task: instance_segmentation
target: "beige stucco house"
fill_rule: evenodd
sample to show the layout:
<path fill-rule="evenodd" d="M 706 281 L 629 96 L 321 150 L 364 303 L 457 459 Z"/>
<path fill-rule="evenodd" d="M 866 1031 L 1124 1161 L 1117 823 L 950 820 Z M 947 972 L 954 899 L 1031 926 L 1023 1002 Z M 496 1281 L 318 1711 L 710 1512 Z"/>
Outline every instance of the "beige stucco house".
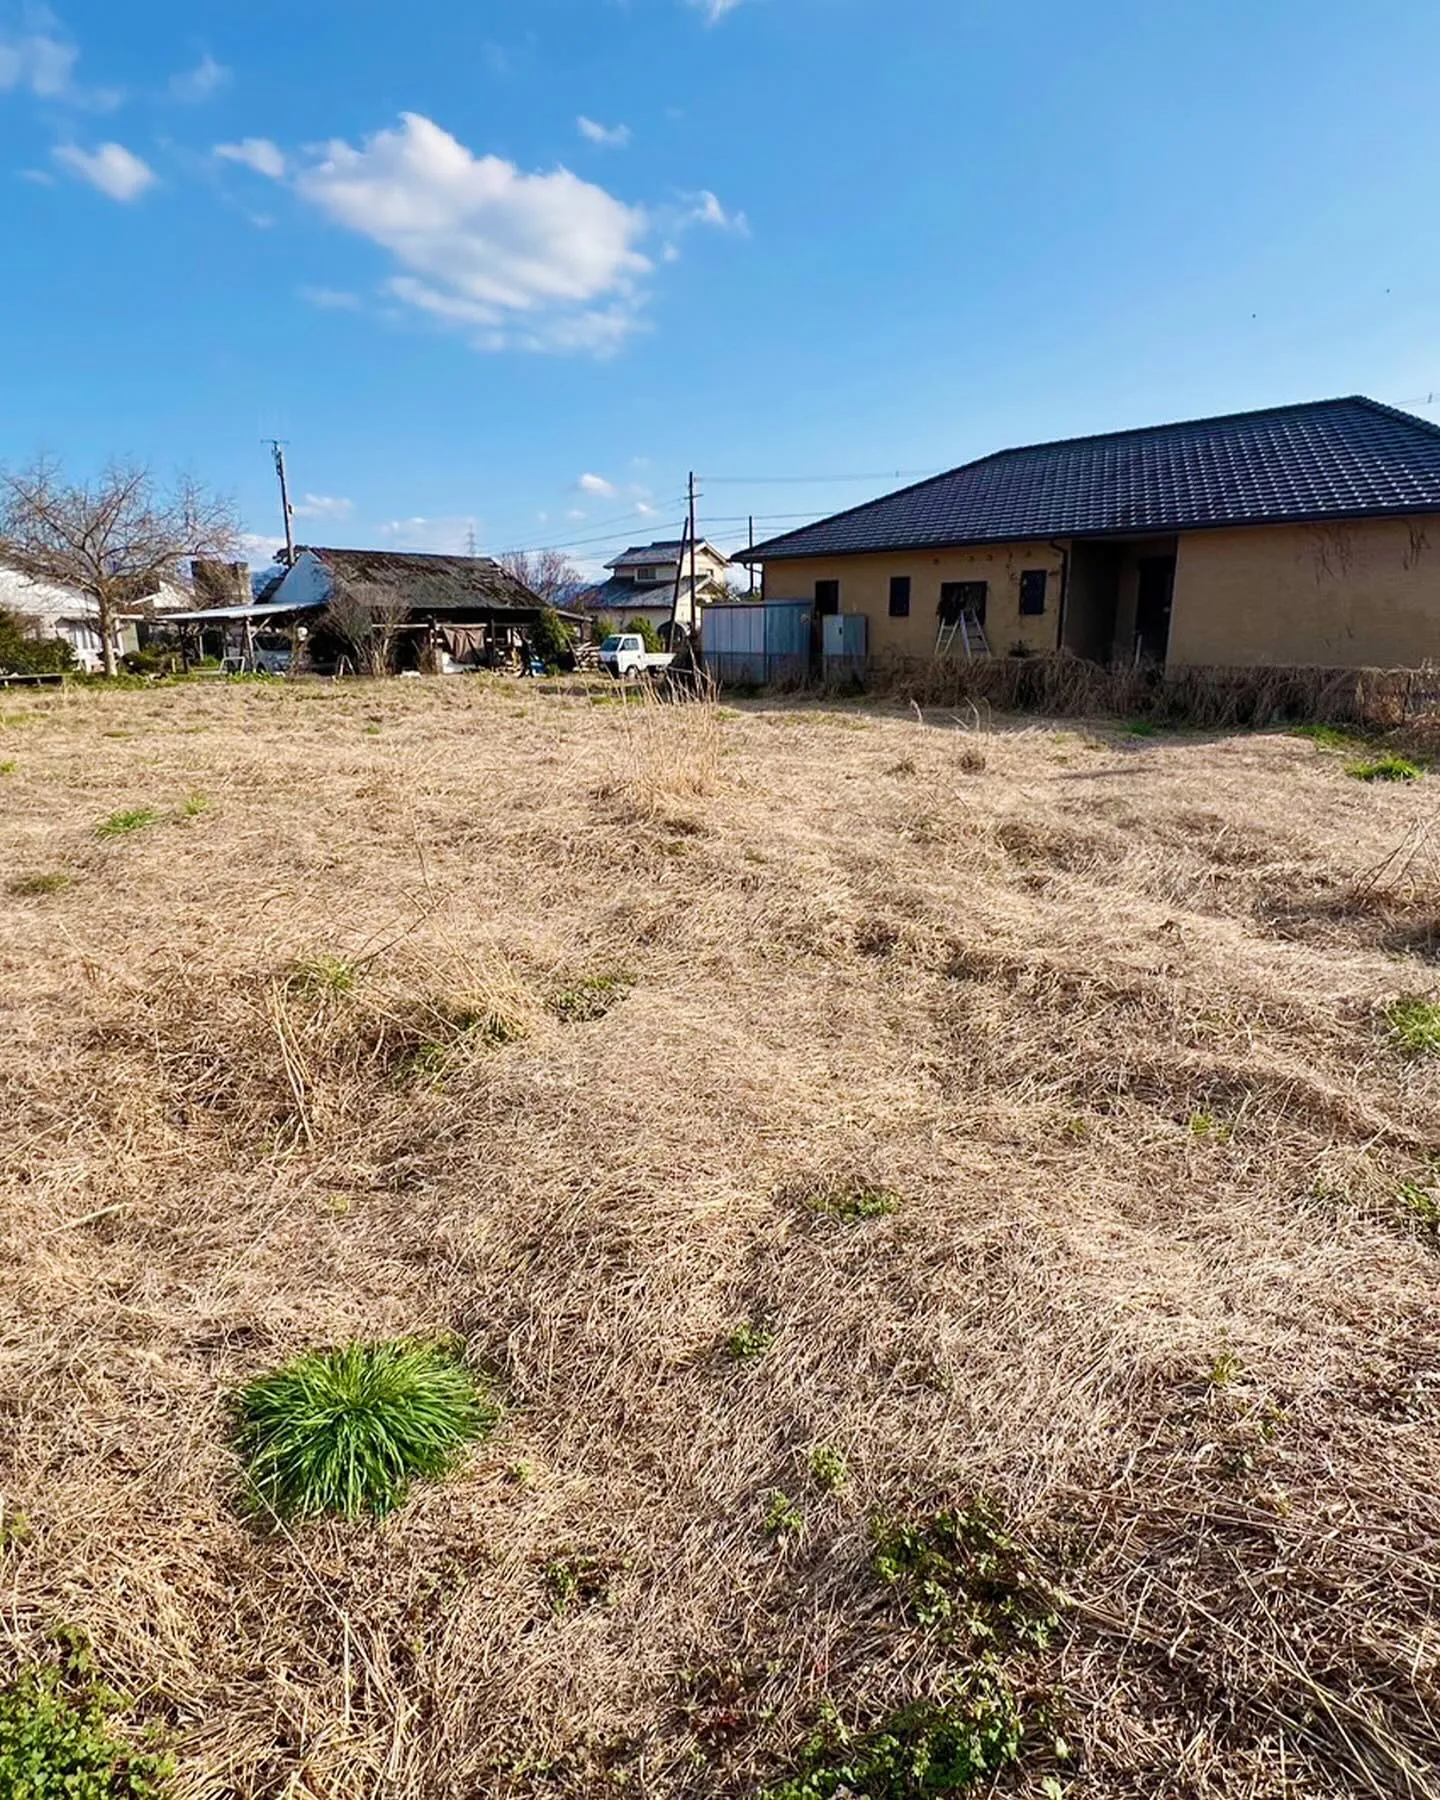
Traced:
<path fill-rule="evenodd" d="M 736 559 L 763 565 L 765 599 L 813 599 L 818 613 L 864 614 L 872 659 L 964 654 L 965 636 L 941 627 L 959 617 L 983 625 L 983 647 L 994 654 L 1064 650 L 1102 662 L 1240 666 L 1413 666 L 1440 658 L 1440 427 L 1361 396 L 1007 450 L 756 546 Z"/>

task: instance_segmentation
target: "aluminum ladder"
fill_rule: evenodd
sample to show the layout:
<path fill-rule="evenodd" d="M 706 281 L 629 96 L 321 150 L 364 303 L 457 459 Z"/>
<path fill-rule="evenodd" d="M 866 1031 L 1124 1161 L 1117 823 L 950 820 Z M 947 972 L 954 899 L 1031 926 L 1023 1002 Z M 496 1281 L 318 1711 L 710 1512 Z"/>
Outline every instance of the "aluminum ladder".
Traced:
<path fill-rule="evenodd" d="M 961 611 L 953 621 L 941 620 L 937 636 L 936 649 L 937 657 L 950 653 L 958 640 L 962 646 L 967 660 L 974 660 L 977 656 L 990 657 L 991 651 L 983 624 L 973 611 L 968 608 Z"/>

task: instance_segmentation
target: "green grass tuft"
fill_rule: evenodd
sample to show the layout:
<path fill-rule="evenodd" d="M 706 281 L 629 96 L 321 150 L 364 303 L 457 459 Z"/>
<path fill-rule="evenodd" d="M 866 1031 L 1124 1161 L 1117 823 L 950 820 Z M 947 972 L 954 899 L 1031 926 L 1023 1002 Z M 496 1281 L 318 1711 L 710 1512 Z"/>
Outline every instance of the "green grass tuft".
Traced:
<path fill-rule="evenodd" d="M 118 809 L 95 826 L 95 835 L 102 839 L 116 838 L 146 829 L 159 822 L 160 815 L 155 808 Z"/>
<path fill-rule="evenodd" d="M 18 772 L 19 765 L 17 760 L 13 759 L 6 759 L 0 762 L 0 775 L 11 775 Z"/>
<path fill-rule="evenodd" d="M 1440 1002 L 1428 1000 L 1420 996 L 1408 996 L 1395 1000 L 1386 1010 L 1385 1016 L 1400 1047 L 1408 1053 L 1416 1055 L 1440 1052 Z"/>
<path fill-rule="evenodd" d="M 57 872 L 37 872 L 13 878 L 7 885 L 7 892 L 18 897 L 38 897 L 60 893 L 72 885 L 73 878 L 68 874 Z"/>
<path fill-rule="evenodd" d="M 202 814 L 209 810 L 211 804 L 209 798 L 204 792 L 194 791 L 187 796 L 180 808 L 180 816 L 185 817 L 194 817 Z"/>
<path fill-rule="evenodd" d="M 136 1749 L 117 1736 L 110 1722 L 121 1701 L 74 1668 L 30 1667 L 0 1691 L 0 1793 L 15 1800 L 158 1800 L 172 1767 L 169 1757 Z"/>
<path fill-rule="evenodd" d="M 1123 728 L 1125 735 L 1140 738 L 1151 738 L 1158 735 L 1158 727 L 1154 722 L 1146 719 L 1134 719 L 1127 722 Z"/>
<path fill-rule="evenodd" d="M 963 1678 L 950 1699 L 920 1701 L 893 1713 L 867 1733 L 852 1733 L 831 1716 L 800 1753 L 796 1774 L 763 1792 L 765 1800 L 931 1800 L 985 1786 L 1020 1758 L 1025 1727 L 1014 1698 L 994 1670 L 979 1667 Z"/>
<path fill-rule="evenodd" d="M 1355 733 L 1330 724 L 1310 723 L 1295 726 L 1290 732 L 1290 736 L 1305 738 L 1313 742 L 1317 748 L 1354 753 L 1361 751 L 1366 747 L 1366 740 Z"/>
<path fill-rule="evenodd" d="M 1351 777 L 1364 782 L 1411 782 L 1421 779 L 1424 771 L 1414 762 L 1395 754 L 1389 754 L 1376 759 L 1350 764 L 1345 772 Z"/>
<path fill-rule="evenodd" d="M 321 954 L 299 960 L 294 966 L 289 984 L 295 992 L 312 996 L 349 994 L 354 990 L 357 979 L 357 971 L 353 963 L 342 957 L 330 954 Z"/>
<path fill-rule="evenodd" d="M 393 1342 L 306 1353 L 279 1370 L 250 1383 L 236 1398 L 238 1445 L 247 1468 L 250 1497 L 258 1510 L 282 1520 L 338 1516 L 352 1521 L 366 1514 L 383 1517 L 403 1503 L 412 1480 L 439 1477 L 454 1467 L 468 1445 L 492 1429 L 498 1416 L 461 1363 L 431 1345 Z"/>

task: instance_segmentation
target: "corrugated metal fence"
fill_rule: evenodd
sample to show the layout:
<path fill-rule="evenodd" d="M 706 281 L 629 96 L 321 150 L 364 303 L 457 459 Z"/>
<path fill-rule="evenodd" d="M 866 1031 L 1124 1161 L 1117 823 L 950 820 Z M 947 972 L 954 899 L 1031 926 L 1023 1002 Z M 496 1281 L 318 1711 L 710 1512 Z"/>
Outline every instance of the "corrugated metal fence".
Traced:
<path fill-rule="evenodd" d="M 745 683 L 758 685 L 805 680 L 810 672 L 811 658 L 813 601 L 802 600 L 752 604 L 721 604 L 702 608 L 701 651 L 706 670 L 722 685 Z"/>

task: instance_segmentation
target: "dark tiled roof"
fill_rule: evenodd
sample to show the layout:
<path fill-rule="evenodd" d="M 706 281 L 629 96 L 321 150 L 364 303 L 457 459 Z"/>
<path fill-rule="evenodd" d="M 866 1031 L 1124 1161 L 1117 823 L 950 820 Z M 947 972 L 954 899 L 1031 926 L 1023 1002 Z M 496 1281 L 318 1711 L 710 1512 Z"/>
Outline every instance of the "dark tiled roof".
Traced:
<path fill-rule="evenodd" d="M 1305 521 L 1440 510 L 1440 427 L 1363 397 L 1351 397 L 1006 450 L 741 552 L 735 561 L 834 555 L 960 544 Z"/>
<path fill-rule="evenodd" d="M 614 570 L 629 565 L 643 565 L 673 563 L 685 546 L 683 540 L 670 540 L 652 543 L 646 546 L 631 546 L 604 566 L 608 569 Z M 697 540 L 697 552 L 709 551 L 712 555 L 725 560 L 706 540 Z"/>
<path fill-rule="evenodd" d="M 350 585 L 367 584 L 384 588 L 418 609 L 481 607 L 533 612 L 544 602 L 491 558 L 303 546 L 339 580 Z"/>

